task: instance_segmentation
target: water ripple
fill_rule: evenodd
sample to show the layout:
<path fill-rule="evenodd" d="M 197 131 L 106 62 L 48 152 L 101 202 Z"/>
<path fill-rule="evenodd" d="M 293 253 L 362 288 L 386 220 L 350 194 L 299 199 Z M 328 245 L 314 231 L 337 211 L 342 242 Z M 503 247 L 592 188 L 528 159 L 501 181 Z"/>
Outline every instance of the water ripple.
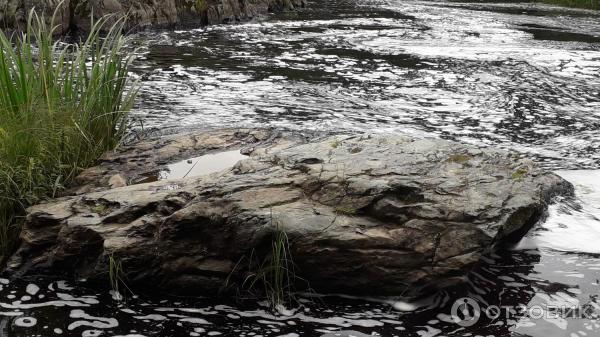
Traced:
<path fill-rule="evenodd" d="M 406 1 L 362 1 L 361 5 L 349 0 L 315 1 L 311 10 L 301 13 L 276 16 L 266 21 L 230 26 L 219 26 L 183 31 L 142 33 L 136 41 L 142 46 L 136 74 L 142 79 L 143 89 L 135 114 L 146 127 L 209 126 L 276 126 L 297 129 L 313 129 L 330 131 L 351 130 L 378 132 L 403 132 L 445 138 L 521 151 L 549 168 L 598 168 L 600 161 L 600 14 L 589 11 L 564 10 L 558 16 L 556 7 L 516 4 L 511 5 Z"/>

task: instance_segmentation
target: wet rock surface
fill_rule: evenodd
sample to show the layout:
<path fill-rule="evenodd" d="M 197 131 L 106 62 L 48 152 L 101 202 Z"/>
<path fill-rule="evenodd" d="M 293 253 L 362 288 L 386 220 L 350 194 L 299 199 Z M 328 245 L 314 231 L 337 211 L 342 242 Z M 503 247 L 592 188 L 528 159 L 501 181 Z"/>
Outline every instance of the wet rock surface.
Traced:
<path fill-rule="evenodd" d="M 398 135 L 312 135 L 308 137 L 269 130 L 220 130 L 139 143 L 105 157 L 99 165 L 84 172 L 79 178 L 80 188 L 71 190 L 72 195 L 29 208 L 20 249 L 10 260 L 5 274 L 14 277 L 38 274 L 105 280 L 110 256 L 119 259 L 132 286 L 181 294 L 210 294 L 239 286 L 252 270 L 251 257 L 268 256 L 276 233 L 285 231 L 298 279 L 307 280 L 314 290 L 376 295 L 389 294 L 416 295 L 425 289 L 460 283 L 483 255 L 493 250 L 503 242 L 519 238 L 543 216 L 553 196 L 572 194 L 572 186 L 560 177 L 540 170 L 532 163 L 518 158 L 517 154 L 473 147 L 437 139 L 419 139 Z M 205 153 L 230 150 L 239 148 L 250 157 L 237 163 L 230 169 L 204 176 L 136 183 L 137 177 L 166 163 Z"/>

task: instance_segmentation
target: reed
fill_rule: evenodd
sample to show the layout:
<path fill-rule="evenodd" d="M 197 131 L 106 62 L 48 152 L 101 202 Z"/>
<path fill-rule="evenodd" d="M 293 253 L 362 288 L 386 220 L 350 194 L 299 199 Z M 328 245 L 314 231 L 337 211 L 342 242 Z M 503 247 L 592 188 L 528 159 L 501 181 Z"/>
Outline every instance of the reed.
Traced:
<path fill-rule="evenodd" d="M 126 294 L 125 289 L 129 294 L 134 295 L 132 291 L 128 286 L 126 281 L 126 277 L 121 260 L 114 256 L 114 254 L 110 254 L 108 257 L 108 273 L 109 283 L 115 299 L 120 301 L 125 299 Z"/>
<path fill-rule="evenodd" d="M 264 257 L 258 261 L 255 260 L 254 250 L 249 258 L 249 271 L 241 287 L 246 288 L 252 293 L 257 290 L 256 297 L 265 297 L 270 306 L 275 309 L 293 301 L 294 299 L 294 283 L 298 280 L 302 280 L 296 274 L 292 257 L 290 243 L 287 234 L 279 223 L 275 223 L 274 232 L 270 244 L 270 249 Z"/>
<path fill-rule="evenodd" d="M 49 24 L 33 10 L 29 14 L 25 31 L 8 36 L 0 30 L 0 261 L 13 250 L 22 222 L 25 208 L 60 193 L 81 170 L 92 165 L 102 153 L 117 146 L 126 130 L 127 114 L 134 102 L 137 92 L 137 84 L 131 82 L 128 72 L 133 53 L 125 53 L 126 38 L 122 34 L 125 19 L 102 18 L 93 24 L 88 36 L 72 44 L 54 37 L 56 11 Z"/>

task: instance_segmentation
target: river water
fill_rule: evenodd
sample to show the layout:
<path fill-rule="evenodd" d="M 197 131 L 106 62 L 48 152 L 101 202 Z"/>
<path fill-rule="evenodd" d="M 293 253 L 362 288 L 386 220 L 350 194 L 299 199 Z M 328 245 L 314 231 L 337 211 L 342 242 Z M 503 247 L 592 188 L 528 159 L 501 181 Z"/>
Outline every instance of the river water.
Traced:
<path fill-rule="evenodd" d="M 516 150 L 575 184 L 577 197 L 573 200 L 559 200 L 550 208 L 548 219 L 538 224 L 518 245 L 487 258 L 481 267 L 471 274 L 467 286 L 443 291 L 415 303 L 404 303 L 401 298 L 362 299 L 334 296 L 303 296 L 299 303 L 274 314 L 264 303 L 201 299 L 130 297 L 118 302 L 108 292 L 87 288 L 84 283 L 44 280 L 10 282 L 0 279 L 0 336 L 355 336 L 596 336 L 600 335 L 600 188 L 600 12 L 568 9 L 529 3 L 486 3 L 356 0 L 315 0 L 302 12 L 274 15 L 253 23 L 186 30 L 142 32 L 134 38 L 140 54 L 134 70 L 143 87 L 133 116 L 139 128 L 157 129 L 236 126 L 279 127 L 297 130 L 399 132 Z M 485 311 L 471 327 L 456 321 L 451 315 L 454 301 L 466 296 Z"/>

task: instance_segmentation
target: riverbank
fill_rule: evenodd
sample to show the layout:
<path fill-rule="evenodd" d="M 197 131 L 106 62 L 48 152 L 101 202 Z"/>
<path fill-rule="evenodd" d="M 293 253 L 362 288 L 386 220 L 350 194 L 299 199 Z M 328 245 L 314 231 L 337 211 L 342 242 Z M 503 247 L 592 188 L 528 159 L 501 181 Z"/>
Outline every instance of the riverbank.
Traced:
<path fill-rule="evenodd" d="M 540 2 L 550 4 L 558 5 L 566 7 L 589 9 L 600 10 L 600 0 L 539 0 Z"/>
<path fill-rule="evenodd" d="M 145 1 L 141 0 L 128 1 L 124 0 L 106 0 L 100 1 L 74 0 L 63 2 L 49 2 L 42 0 L 25 1 L 21 0 L 11 0 L 8 5 L 0 8 L 0 27 L 7 29 L 22 29 L 26 26 L 27 14 L 33 8 L 49 17 L 56 11 L 56 33 L 84 33 L 89 32 L 91 28 L 90 23 L 92 18 L 96 20 L 107 15 L 113 15 L 117 17 L 128 17 L 124 29 L 130 32 L 139 30 L 149 27 L 159 28 L 164 27 L 195 27 L 206 25 L 247 21 L 269 13 L 305 7 L 305 0 L 168 0 L 164 1 L 160 0 Z"/>
<path fill-rule="evenodd" d="M 8 37 L 0 31 L 0 263 L 12 252 L 18 237 L 26 208 L 46 199 L 58 196 L 81 170 L 93 164 L 103 153 L 116 147 L 126 131 L 126 116 L 133 105 L 138 87 L 131 82 L 128 72 L 133 55 L 123 53 L 125 39 L 122 35 L 123 19 L 111 24 L 105 19 L 99 21 L 91 28 L 86 42 L 75 44 L 57 44 L 52 30 L 45 20 L 32 12 L 24 34 Z M 105 31 L 102 39 L 99 31 Z"/>
<path fill-rule="evenodd" d="M 59 194 L 81 170 L 89 166 L 104 152 L 115 147 L 126 130 L 126 115 L 133 105 L 136 89 L 130 87 L 128 69 L 133 56 L 120 54 L 124 45 L 123 32 L 152 27 L 216 24 L 249 20 L 272 11 L 283 11 L 305 6 L 304 0 L 265 0 L 253 1 L 221 0 L 151 2 L 111 1 L 92 2 L 82 1 L 49 3 L 41 1 L 30 2 L 15 0 L 0 9 L 0 26 L 7 30 L 2 37 L 2 95 L 0 105 L 0 192 L 4 195 L 0 202 L 0 262 L 11 251 L 19 231 L 23 210 L 30 205 Z M 88 35 L 89 39 L 72 54 L 73 45 L 64 45 L 53 50 L 54 36 L 69 32 Z M 14 41 L 8 32 L 18 29 L 26 32 L 25 37 Z M 34 61 L 38 56 L 32 47 L 34 41 L 40 45 L 40 56 L 46 63 L 38 64 Z M 34 7 L 36 11 L 34 18 L 29 16 Z M 92 26 L 92 15 L 97 22 Z"/>

